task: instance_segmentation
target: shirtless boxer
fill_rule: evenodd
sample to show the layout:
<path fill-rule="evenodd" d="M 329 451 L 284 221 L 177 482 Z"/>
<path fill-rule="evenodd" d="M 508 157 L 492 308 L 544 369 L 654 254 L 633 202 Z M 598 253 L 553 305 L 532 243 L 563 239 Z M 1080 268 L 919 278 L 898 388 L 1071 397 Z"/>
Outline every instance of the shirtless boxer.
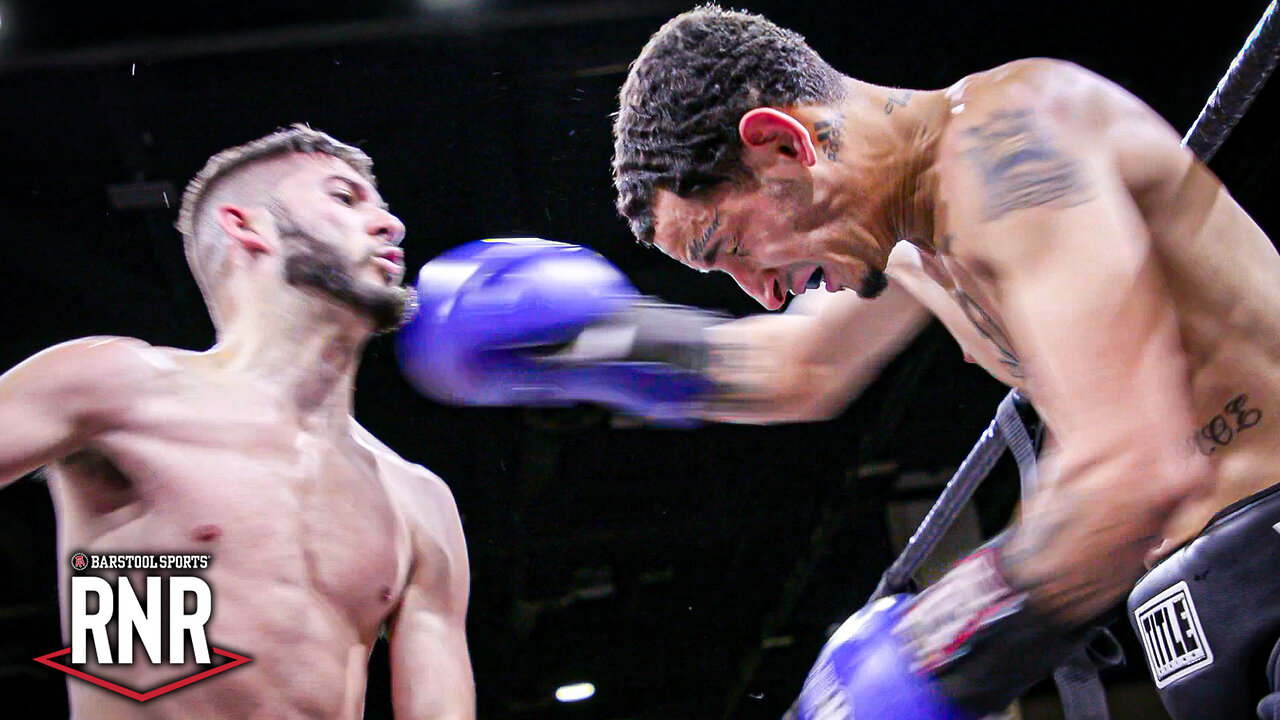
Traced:
<path fill-rule="evenodd" d="M 1062 642 L 1125 596 L 1144 571 L 1143 558 L 1160 544 L 1165 554 L 1197 536 L 1218 512 L 1241 501 L 1264 503 L 1279 480 L 1280 432 L 1272 415 L 1279 392 L 1280 258 L 1266 237 L 1156 113 L 1117 86 L 1069 63 L 1028 59 L 970 76 L 942 91 L 910 91 L 873 86 L 837 73 L 795 35 L 754 16 L 707 7 L 677 17 L 655 34 L 630 70 L 615 125 L 618 204 L 637 237 L 692 268 L 725 271 L 769 310 L 819 284 L 873 297 L 883 290 L 890 253 L 900 241 L 914 246 L 921 274 L 901 284 L 925 306 L 946 319 L 959 309 L 984 340 L 985 352 L 972 353 L 988 370 L 1031 397 L 1057 442 L 1040 469 L 1042 488 L 995 551 L 976 555 L 918 598 L 864 618 L 904 641 L 923 694 L 967 712 L 995 710 L 1053 665 Z M 1175 717 L 1245 717 L 1257 713 L 1277 717 L 1276 656 L 1264 667 L 1278 634 L 1271 602 L 1259 599 L 1250 611 L 1259 621 L 1255 639 L 1218 637 L 1217 659 L 1179 657 L 1181 677 L 1155 675 Z M 1253 528 L 1214 526 L 1160 567 L 1199 567 L 1205 558 L 1244 555 L 1208 541 Z M 1251 663 L 1224 693 L 1193 688 L 1196 676 L 1211 677 L 1238 655 Z M 842 692 L 855 699 L 887 689 L 853 672 Z M 1198 643 L 1191 625 L 1173 631 L 1177 652 Z M 1218 575 L 1253 577 L 1215 565 Z M 877 717 L 917 717 L 881 710 Z M 1200 602 L 1224 591 L 1210 587 Z"/>
<path fill-rule="evenodd" d="M 470 576 L 463 534 L 451 492 L 434 474 L 401 458 L 358 425 L 352 417 L 355 370 L 369 337 L 400 325 L 408 294 L 400 287 L 403 227 L 381 202 L 366 154 L 309 128 L 297 126 L 215 156 L 187 189 L 179 221 L 191 267 L 213 316 L 219 343 L 205 353 L 162 348 L 129 338 L 85 338 L 42 351 L 0 377 L 0 484 L 45 465 L 57 516 L 59 553 L 195 553 L 212 555 L 204 577 L 211 587 L 215 613 L 206 628 L 210 642 L 253 658 L 251 663 L 141 704 L 78 679 L 68 680 L 71 715 L 79 720 L 110 718 L 322 718 L 355 720 L 362 718 L 368 658 L 382 630 L 389 636 L 393 704 L 397 718 L 473 718 L 474 692 L 464 626 Z M 93 672 L 142 691 L 161 684 L 155 668 L 138 663 Z M 60 562 L 60 584 L 66 593 L 68 562 Z"/>

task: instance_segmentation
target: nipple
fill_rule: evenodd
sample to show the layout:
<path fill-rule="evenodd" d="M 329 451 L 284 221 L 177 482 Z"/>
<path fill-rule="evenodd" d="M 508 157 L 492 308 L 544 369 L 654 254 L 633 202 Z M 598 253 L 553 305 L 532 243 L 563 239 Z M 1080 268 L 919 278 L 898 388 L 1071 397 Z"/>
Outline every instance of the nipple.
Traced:
<path fill-rule="evenodd" d="M 218 539 L 222 533 L 221 529 L 216 525 L 210 524 L 206 524 L 197 527 L 193 532 L 194 539 L 199 542 L 211 542 Z"/>

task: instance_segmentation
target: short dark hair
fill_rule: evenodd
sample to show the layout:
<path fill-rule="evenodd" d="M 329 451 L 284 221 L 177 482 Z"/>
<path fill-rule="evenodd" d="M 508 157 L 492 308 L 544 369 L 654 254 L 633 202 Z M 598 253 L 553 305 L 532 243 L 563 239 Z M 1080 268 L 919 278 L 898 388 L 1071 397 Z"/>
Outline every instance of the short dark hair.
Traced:
<path fill-rule="evenodd" d="M 268 203 L 278 178 L 274 176 L 258 178 L 258 182 L 251 182 L 249 177 L 255 168 L 268 162 L 294 153 L 328 155 L 345 162 L 367 181 L 376 187 L 376 179 L 372 171 L 372 161 L 366 153 L 304 124 L 294 124 L 257 140 L 224 150 L 214 155 L 184 189 L 176 226 L 183 237 L 185 253 L 193 275 L 205 299 L 215 326 L 219 327 L 222 321 L 215 290 L 225 276 L 228 243 L 209 210 L 217 196 L 229 193 L 256 196 L 264 204 Z"/>
<path fill-rule="evenodd" d="M 639 241 L 649 246 L 653 241 L 652 202 L 657 189 L 668 189 L 683 198 L 746 175 L 737 125 L 744 114 L 755 107 L 834 102 L 844 93 L 840 75 L 796 33 L 782 28 L 760 16 L 707 4 L 673 18 L 654 34 L 633 64 L 620 93 L 620 107 L 614 122 L 615 153 L 613 163 L 614 182 L 618 193 L 617 207 Z"/>

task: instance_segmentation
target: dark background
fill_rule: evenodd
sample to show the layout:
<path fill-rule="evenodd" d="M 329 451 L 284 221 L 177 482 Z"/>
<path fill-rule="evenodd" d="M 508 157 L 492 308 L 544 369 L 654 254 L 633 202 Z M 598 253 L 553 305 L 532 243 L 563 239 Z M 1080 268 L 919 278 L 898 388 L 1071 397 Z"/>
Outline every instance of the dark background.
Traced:
<path fill-rule="evenodd" d="M 375 160 L 383 194 L 410 229 L 405 245 L 411 269 L 455 244 L 486 236 L 534 235 L 589 244 L 621 266 L 644 292 L 741 315 L 759 311 L 724 275 L 703 278 L 634 243 L 612 208 L 610 115 L 627 65 L 653 31 L 688 3 L 483 0 L 473 7 L 423 0 L 205 2 L 0 0 L 0 369 L 56 342 L 91 334 L 127 335 L 176 347 L 207 348 L 213 333 L 173 229 L 176 193 L 211 153 L 302 120 L 366 149 Z M 688 432 L 618 426 L 600 409 L 537 411 L 446 408 L 419 397 L 397 376 L 387 340 L 372 342 L 360 373 L 358 419 L 401 454 L 434 470 L 452 486 L 464 517 L 474 573 L 469 632 L 482 718 L 638 720 L 652 718 L 776 718 L 793 697 L 828 628 L 861 605 L 893 553 L 890 516 L 930 499 L 988 422 L 1004 390 L 963 359 L 937 325 L 930 327 L 844 415 L 830 422 L 768 428 L 711 426 Z M 740 3 L 800 32 L 839 69 L 875 83 L 924 88 L 948 86 L 963 75 L 1026 55 L 1068 58 L 1118 81 L 1182 129 L 1189 125 L 1266 5 L 1264 0 L 1229 0 L 1187 7 L 1165 2 L 789 2 Z M 0 698 L 20 717 L 65 717 L 64 678 L 30 660 L 59 646 L 53 520 L 46 489 L 30 478 L 0 492 Z M 1212 165 L 1244 206 L 1275 236 L 1280 88 L 1261 98 Z M 1126 717 L 1158 717 L 1139 656 L 1106 677 Z M 987 533 L 1006 521 L 1016 482 L 1006 463 L 978 496 L 977 516 Z M 375 652 L 366 717 L 390 717 L 385 655 Z M 561 706 L 551 698 L 557 684 L 593 681 L 598 693 L 588 702 Z M 1027 716 L 1054 717 L 1043 688 L 1026 706 Z"/>

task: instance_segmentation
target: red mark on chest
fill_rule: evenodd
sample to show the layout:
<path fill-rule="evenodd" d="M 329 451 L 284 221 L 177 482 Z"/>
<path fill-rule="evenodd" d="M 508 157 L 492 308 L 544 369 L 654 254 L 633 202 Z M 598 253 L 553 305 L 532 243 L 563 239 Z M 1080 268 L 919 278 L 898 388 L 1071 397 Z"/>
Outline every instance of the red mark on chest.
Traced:
<path fill-rule="evenodd" d="M 196 541 L 203 542 L 211 542 L 216 540 L 221 536 L 222 532 L 220 528 L 216 525 L 210 524 L 207 524 L 196 527 L 193 531 L 193 537 Z"/>

